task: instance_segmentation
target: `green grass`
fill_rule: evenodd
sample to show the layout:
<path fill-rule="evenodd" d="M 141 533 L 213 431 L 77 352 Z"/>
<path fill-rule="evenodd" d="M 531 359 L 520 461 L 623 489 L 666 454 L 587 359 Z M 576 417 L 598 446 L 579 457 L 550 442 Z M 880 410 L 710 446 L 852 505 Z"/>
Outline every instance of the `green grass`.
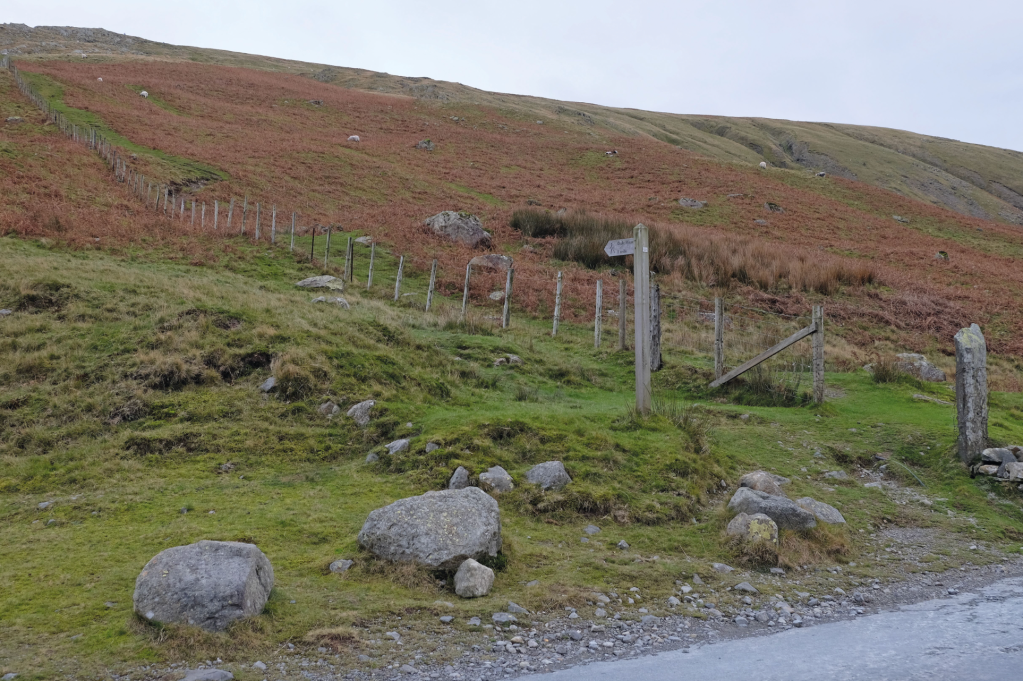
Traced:
<path fill-rule="evenodd" d="M 96 128 L 111 144 L 127 152 L 148 156 L 161 174 L 172 180 L 227 180 L 231 176 L 226 172 L 200 162 L 166 153 L 160 150 L 142 146 L 119 134 L 95 113 L 68 106 L 64 101 L 64 90 L 62 85 L 48 76 L 23 71 L 22 76 L 38 95 L 44 98 L 49 103 L 51 110 L 62 114 L 71 123 L 79 126 Z M 167 104 L 151 99 L 157 106 L 181 115 Z"/>
<path fill-rule="evenodd" d="M 69 659 L 81 678 L 142 661 L 215 659 L 250 662 L 286 641 L 316 648 L 326 628 L 356 636 L 344 656 L 370 650 L 366 640 L 399 615 L 426 634 L 436 626 L 437 600 L 454 601 L 454 615 L 486 615 L 513 600 L 541 613 L 584 604 L 586 591 L 641 587 L 654 613 L 679 578 L 739 558 L 725 542 L 723 503 L 743 472 L 763 468 L 790 477 L 789 496 L 809 495 L 839 507 L 849 528 L 783 537 L 782 561 L 858 562 L 853 574 L 886 576 L 893 568 L 857 558 L 867 535 L 888 523 L 918 525 L 1003 544 L 1023 538 L 1023 517 L 1017 493 L 985 480 L 971 480 L 952 454 L 952 408 L 912 399 L 921 390 L 948 398 L 947 387 L 874 383 L 865 372 L 828 375 L 829 384 L 845 394 L 823 406 L 740 406 L 731 392 L 707 392 L 708 368 L 665 347 L 666 369 L 654 376 L 656 410 L 647 418 L 631 411 L 632 356 L 592 346 L 592 329 L 565 323 L 552 339 L 547 322 L 516 314 L 508 331 L 475 314 L 471 325 L 458 324 L 459 301 L 439 297 L 431 314 L 422 312 L 422 295 L 392 304 L 395 260 L 378 247 L 374 290 L 364 291 L 365 252 L 357 250 L 360 284 L 345 292 L 351 311 L 309 302 L 317 293 L 294 289 L 293 282 L 319 271 L 286 251 L 235 240 L 208 244 L 216 266 L 188 266 L 144 250 L 126 255 L 73 252 L 8 238 L 0 240 L 0 306 L 16 311 L 0 323 L 0 541 L 5 548 L 0 568 L 0 664 L 28 678 L 52 678 Z M 476 474 L 500 464 L 516 479 L 517 489 L 500 497 L 506 564 L 490 597 L 464 602 L 422 571 L 391 569 L 359 552 L 355 538 L 368 512 L 394 500 L 441 487 L 458 464 Z M 220 636 L 142 624 L 130 613 L 134 578 L 157 551 L 202 539 L 255 541 L 273 562 L 277 582 L 266 612 Z M 899 465 L 889 465 L 890 476 L 932 498 L 933 505 L 903 504 L 879 490 L 821 478 L 824 471 L 878 466 L 877 452 L 887 452 L 927 484 L 924 489 Z M 1020 396 L 992 395 L 992 438 L 1023 442 Z M 562 459 L 575 481 L 561 493 L 541 493 L 523 482 L 530 465 Z M 325 419 L 315 409 L 328 397 L 344 407 L 367 398 L 379 401 L 374 420 L 364 431 L 343 418 Z M 291 397 L 264 397 L 256 388 L 270 373 L 289 368 Z M 412 438 L 409 452 L 366 465 L 365 454 L 398 437 Z M 353 557 L 358 565 L 341 579 L 325 569 L 337 557 Z M 424 273 L 406 270 L 405 292 L 425 291 Z M 494 357 L 509 353 L 523 357 L 524 365 L 492 367 Z M 933 564 L 963 560 L 954 541 Z M 591 522 L 604 530 L 582 544 L 582 527 Z M 458 655 L 456 648 L 434 648 L 436 660 Z M 613 548 L 623 538 L 633 547 L 626 553 Z M 463 627 L 466 641 L 481 636 Z M 442 447 L 427 455 L 430 440 Z"/>

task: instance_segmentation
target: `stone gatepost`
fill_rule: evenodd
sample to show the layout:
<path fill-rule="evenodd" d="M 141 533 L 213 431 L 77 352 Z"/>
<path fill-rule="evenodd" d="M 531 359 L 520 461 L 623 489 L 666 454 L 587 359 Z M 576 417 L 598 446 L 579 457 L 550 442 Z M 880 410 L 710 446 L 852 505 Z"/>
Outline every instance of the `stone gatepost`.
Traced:
<path fill-rule="evenodd" d="M 960 457 L 964 464 L 969 465 L 980 459 L 982 451 L 987 447 L 988 425 L 988 410 L 986 364 L 986 342 L 978 324 L 972 324 L 969 328 L 961 329 L 954 337 L 956 356 L 956 389 L 958 434 L 957 449 Z"/>

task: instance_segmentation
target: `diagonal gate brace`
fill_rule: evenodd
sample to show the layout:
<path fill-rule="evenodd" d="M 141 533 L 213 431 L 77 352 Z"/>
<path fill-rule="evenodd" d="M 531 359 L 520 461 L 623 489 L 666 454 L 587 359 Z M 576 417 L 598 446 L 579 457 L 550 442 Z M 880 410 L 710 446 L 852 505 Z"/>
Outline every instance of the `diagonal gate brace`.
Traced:
<path fill-rule="evenodd" d="M 748 371 L 768 359 L 797 342 L 817 331 L 817 323 L 814 322 L 767 350 L 721 377 L 710 384 L 710 388 L 716 388 Z"/>

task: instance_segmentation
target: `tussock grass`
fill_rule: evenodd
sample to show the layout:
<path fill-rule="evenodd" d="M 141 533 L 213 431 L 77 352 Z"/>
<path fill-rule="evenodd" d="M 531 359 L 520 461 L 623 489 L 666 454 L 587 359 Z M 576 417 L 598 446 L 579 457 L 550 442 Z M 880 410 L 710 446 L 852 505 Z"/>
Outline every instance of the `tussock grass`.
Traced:
<path fill-rule="evenodd" d="M 650 224 L 650 259 L 653 270 L 665 274 L 679 273 L 691 281 L 721 286 L 734 282 L 767 291 L 796 291 L 835 295 L 844 286 L 864 286 L 875 282 L 877 275 L 869 263 L 784 247 L 754 238 L 722 234 L 687 226 Z M 524 208 L 514 211 L 510 224 L 525 236 L 534 238 L 557 237 L 552 254 L 558 259 L 578 262 L 592 269 L 619 264 L 605 254 L 604 247 L 609 240 L 632 236 L 633 225 L 621 218 L 597 217 L 584 212 L 573 212 L 562 215 L 535 208 Z"/>
<path fill-rule="evenodd" d="M 885 355 L 877 358 L 872 365 L 872 375 L 874 382 L 880 384 L 898 382 L 909 376 L 899 366 L 897 357 L 889 355 Z"/>

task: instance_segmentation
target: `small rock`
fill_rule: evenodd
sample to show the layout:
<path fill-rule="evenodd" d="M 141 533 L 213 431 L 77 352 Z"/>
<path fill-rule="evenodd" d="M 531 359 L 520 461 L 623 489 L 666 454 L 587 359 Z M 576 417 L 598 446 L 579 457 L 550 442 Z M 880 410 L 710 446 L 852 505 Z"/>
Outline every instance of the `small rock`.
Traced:
<path fill-rule="evenodd" d="M 444 211 L 427 219 L 425 223 L 436 234 L 454 241 L 459 241 L 473 248 L 490 246 L 492 236 L 482 228 L 480 219 L 474 215 L 452 211 Z"/>
<path fill-rule="evenodd" d="M 464 467 L 459 466 L 452 475 L 449 480 L 448 489 L 463 489 L 469 486 L 469 473 Z"/>
<path fill-rule="evenodd" d="M 660 618 L 653 615 L 644 615 L 641 619 L 641 623 L 645 625 L 653 624 L 657 622 Z"/>
<path fill-rule="evenodd" d="M 401 638 L 400 634 L 397 632 L 387 632 L 386 631 L 385 636 L 395 641 L 399 641 Z"/>
<path fill-rule="evenodd" d="M 544 463 L 538 464 L 529 470 L 526 474 L 526 480 L 531 483 L 537 485 L 544 490 L 560 490 L 573 481 L 565 469 L 561 461 L 549 461 Z"/>
<path fill-rule="evenodd" d="M 540 584 L 539 580 L 532 580 L 528 582 L 527 582 L 525 586 L 528 587 L 534 587 L 539 585 Z"/>
<path fill-rule="evenodd" d="M 737 626 L 744 627 L 748 626 L 748 621 L 745 617 L 741 616 L 736 616 L 733 621 Z"/>
<path fill-rule="evenodd" d="M 467 621 L 468 626 L 480 626 L 481 624 L 481 619 L 478 617 L 474 616 Z"/>
<path fill-rule="evenodd" d="M 266 664 L 261 661 L 256 661 L 252 666 L 257 669 L 261 671 L 266 671 L 267 668 Z"/>
<path fill-rule="evenodd" d="M 38 504 L 37 507 L 40 510 L 44 510 L 48 509 L 53 506 L 54 502 L 50 501 L 46 501 Z"/>
<path fill-rule="evenodd" d="M 340 559 L 330 563 L 329 568 L 330 572 L 335 573 L 342 573 L 347 571 L 354 565 L 354 561 L 346 559 Z"/>
<path fill-rule="evenodd" d="M 181 681 L 231 681 L 235 678 L 232 673 L 226 671 L 214 669 L 201 669 L 188 671 Z"/>
<path fill-rule="evenodd" d="M 825 478 L 840 480 L 845 480 L 849 477 L 846 472 L 841 470 L 831 471 L 825 473 Z"/>
<path fill-rule="evenodd" d="M 489 298 L 494 301 L 502 301 L 505 295 L 503 291 L 494 291 L 489 294 Z"/>
<path fill-rule="evenodd" d="M 725 564 L 719 563 L 712 563 L 712 567 L 716 572 L 725 573 L 731 573 L 735 569 Z"/>
<path fill-rule="evenodd" d="M 432 151 L 434 150 L 434 144 L 430 139 L 426 139 L 418 142 L 416 148 L 421 150 Z"/>
<path fill-rule="evenodd" d="M 773 495 L 778 496 L 785 496 L 781 486 L 789 482 L 789 479 L 766 472 L 761 470 L 745 474 L 740 479 L 739 483 L 740 487 L 746 487 Z"/>
<path fill-rule="evenodd" d="M 630 548 L 630 546 L 625 540 L 621 540 L 617 545 L 617 548 L 624 550 L 626 550 Z"/>
<path fill-rule="evenodd" d="M 497 492 L 508 492 L 515 488 L 511 476 L 500 466 L 494 466 L 479 476 L 480 487 L 486 490 Z"/>
<path fill-rule="evenodd" d="M 366 456 L 365 463 L 369 464 L 370 463 L 374 463 L 379 461 L 379 456 L 376 452 L 371 452 Z"/>
<path fill-rule="evenodd" d="M 706 202 L 690 198 L 679 198 L 678 203 L 683 207 L 694 209 L 699 209 L 703 208 L 706 204 Z"/>
<path fill-rule="evenodd" d="M 446 616 L 441 616 L 439 619 L 440 622 L 447 624 L 451 623 L 454 619 L 452 616 L 444 615 Z"/>
<path fill-rule="evenodd" d="M 774 567 L 770 568 L 770 574 L 781 575 L 785 575 L 786 573 L 784 569 L 779 567 Z"/>
<path fill-rule="evenodd" d="M 748 582 L 742 582 L 732 588 L 735 590 L 751 593 L 760 593 L 758 589 L 757 589 Z"/>
<path fill-rule="evenodd" d="M 597 608 L 594 612 L 594 616 L 597 617 L 605 617 L 607 616 L 607 612 L 603 609 L 601 608 Z"/>
<path fill-rule="evenodd" d="M 409 450 L 410 443 L 408 439 L 400 439 L 385 445 L 389 455 L 393 455 L 401 452 L 405 452 Z"/>
<path fill-rule="evenodd" d="M 419 672 L 412 665 L 405 664 L 400 667 L 399 671 L 406 674 L 416 674 Z M 357 138 L 353 141 L 359 141 Z"/>
<path fill-rule="evenodd" d="M 813 514 L 819 520 L 825 523 L 832 524 L 845 524 L 846 522 L 843 515 L 835 508 L 825 503 L 817 501 L 810 497 L 804 497 L 795 501 L 798 505 Z"/>
<path fill-rule="evenodd" d="M 12 314 L 12 311 L 9 309 L 0 309 L 0 317 L 4 317 L 8 316 Z"/>
<path fill-rule="evenodd" d="M 364 427 L 370 422 L 370 413 L 372 409 L 376 404 L 375 400 L 366 400 L 355 405 L 348 410 L 347 416 L 353 419 L 359 426 Z"/>
<path fill-rule="evenodd" d="M 426 453 L 430 453 L 438 449 L 440 449 L 440 445 L 436 443 L 432 442 L 427 442 L 425 449 Z"/>
<path fill-rule="evenodd" d="M 579 614 L 578 616 L 577 612 L 574 611 L 569 614 L 569 619 L 575 619 L 579 618 Z"/>
<path fill-rule="evenodd" d="M 667 603 L 670 607 L 674 607 L 680 605 L 681 601 L 674 596 L 672 596 L 667 599 Z"/>
<path fill-rule="evenodd" d="M 331 418 L 340 412 L 340 407 L 331 401 L 328 401 L 318 407 L 318 412 L 322 415 L 328 418 Z"/>
<path fill-rule="evenodd" d="M 464 598 L 472 598 L 486 596 L 490 591 L 494 582 L 494 574 L 493 570 L 470 558 L 461 563 L 454 577 L 454 587 L 457 595 Z"/>
<path fill-rule="evenodd" d="M 505 624 L 518 622 L 517 618 L 512 615 L 508 613 L 501 612 L 497 612 L 492 615 L 492 619 L 495 623 L 500 624 Z"/>
<path fill-rule="evenodd" d="M 344 281 L 329 275 L 321 275 L 319 276 L 311 277 L 298 282 L 295 285 L 299 287 L 308 288 L 319 288 L 340 289 L 344 289 Z"/>
<path fill-rule="evenodd" d="M 523 365 L 523 360 L 518 355 L 511 354 L 506 355 L 509 365 Z"/>
<path fill-rule="evenodd" d="M 326 298 L 325 296 L 321 296 L 315 298 L 311 300 L 311 303 L 325 303 L 327 299 Z"/>
<path fill-rule="evenodd" d="M 584 532 L 589 535 L 593 535 L 601 532 L 600 528 L 596 526 L 591 524 L 592 525 L 588 525 L 584 528 Z"/>
<path fill-rule="evenodd" d="M 513 602 L 509 601 L 508 608 L 509 613 L 521 614 L 528 614 L 529 611 Z"/>
<path fill-rule="evenodd" d="M 494 360 L 493 365 L 495 367 L 497 367 L 502 366 L 507 364 L 507 359 L 503 357 Z"/>
<path fill-rule="evenodd" d="M 268 393 L 274 389 L 276 385 L 276 377 L 271 376 L 262 383 L 259 387 L 260 392 Z"/>
<path fill-rule="evenodd" d="M 699 585 L 704 585 L 704 581 L 700 578 L 698 574 L 694 573 L 693 578 L 693 583 Z"/>

